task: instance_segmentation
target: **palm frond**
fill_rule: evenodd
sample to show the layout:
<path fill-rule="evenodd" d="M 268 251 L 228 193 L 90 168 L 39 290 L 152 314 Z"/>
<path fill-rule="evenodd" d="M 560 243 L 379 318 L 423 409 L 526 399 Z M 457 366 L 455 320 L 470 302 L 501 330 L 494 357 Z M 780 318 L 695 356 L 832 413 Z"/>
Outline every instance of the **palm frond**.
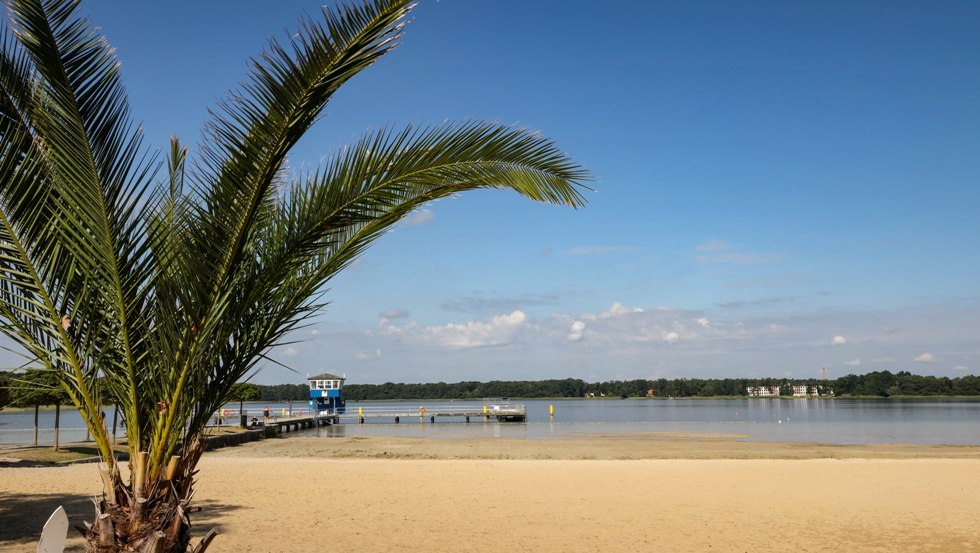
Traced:
<path fill-rule="evenodd" d="M 342 6 L 334 10 L 323 8 L 323 21 L 303 20 L 299 30 L 287 47 L 274 40 L 260 58 L 254 59 L 251 79 L 215 112 L 194 184 L 196 193 L 201 196 L 202 216 L 197 235 L 208 239 L 194 248 L 217 261 L 213 271 L 218 282 L 228 278 L 250 239 L 254 222 L 264 211 L 262 207 L 271 201 L 280 172 L 289 151 L 317 118 L 326 104 L 338 88 L 395 46 L 406 15 L 413 6 L 406 0 L 377 0 L 362 6 Z"/>
<path fill-rule="evenodd" d="M 99 412 L 99 373 L 131 372 L 142 347 L 133 328 L 145 322 L 145 282 L 151 273 L 141 221 L 150 207 L 143 197 L 152 179 L 151 162 L 142 156 L 141 133 L 132 126 L 113 51 L 95 27 L 77 15 L 77 1 L 14 0 L 10 2 L 11 23 L 0 54 L 4 148 L 2 186 L 3 244 L 10 257 L 8 263 L 20 271 L 4 271 L 2 287 L 14 297 L 32 300 L 33 312 L 21 308 L 15 321 L 21 342 L 30 351 L 50 359 L 53 367 L 60 369 L 73 398 L 98 440 L 101 424 L 93 416 Z M 62 329 L 61 316 L 66 316 L 71 326 Z"/>
<path fill-rule="evenodd" d="M 409 128 L 397 134 L 384 131 L 365 137 L 336 157 L 308 185 L 295 187 L 291 192 L 291 211 L 280 226 L 306 235 L 308 242 L 296 251 L 308 254 L 317 251 L 328 259 L 319 269 L 330 276 L 347 265 L 381 232 L 424 203 L 475 188 L 509 188 L 534 200 L 577 207 L 585 204 L 581 192 L 592 177 L 546 139 L 536 133 L 492 123 L 472 122 L 460 124 L 447 123 L 434 128 L 417 130 Z"/>
<path fill-rule="evenodd" d="M 161 455 L 151 461 L 156 467 L 180 440 L 174 429 L 176 421 L 193 410 L 181 397 L 190 384 L 192 368 L 203 359 L 233 359 L 234 350 L 215 352 L 210 344 L 225 344 L 237 332 L 224 328 L 226 320 L 237 320 L 232 307 L 243 301 L 235 290 L 240 274 L 252 262 L 249 257 L 275 209 L 276 186 L 284 182 L 283 164 L 289 151 L 314 122 L 337 88 L 394 47 L 411 4 L 406 0 L 377 0 L 365 5 L 323 9 L 323 21 L 303 20 L 297 33 L 287 46 L 273 40 L 265 54 L 253 61 L 251 79 L 218 108 L 207 131 L 208 137 L 195 171 L 187 180 L 196 199 L 188 205 L 196 212 L 185 235 L 187 239 L 177 264 L 179 286 L 167 286 L 170 301 L 181 306 L 174 314 L 185 326 L 174 328 L 168 342 L 174 348 L 177 370 L 173 377 L 172 412 L 158 428 L 154 441 Z M 248 369 L 232 362 L 230 371 L 209 377 L 223 384 L 228 376 Z M 186 328 L 200 326 L 200 333 L 189 337 Z M 206 389 L 221 389 L 221 384 Z"/>
<path fill-rule="evenodd" d="M 392 225 L 423 203 L 475 188 L 509 188 L 535 200 L 574 206 L 583 205 L 582 191 L 591 177 L 546 139 L 528 131 L 495 124 L 473 122 L 422 129 L 409 128 L 395 134 L 385 130 L 368 136 L 338 155 L 319 172 L 290 188 L 265 226 L 257 227 L 263 239 L 250 243 L 232 283 L 234 293 L 226 295 L 211 308 L 221 316 L 201 323 L 201 333 L 210 340 L 197 346 L 191 364 L 200 368 L 194 386 L 199 392 L 199 413 L 211 413 L 226 400 L 227 385 L 245 378 L 273 345 L 319 310 L 323 285 Z M 189 422 L 191 428 L 206 421 L 199 418 Z"/>

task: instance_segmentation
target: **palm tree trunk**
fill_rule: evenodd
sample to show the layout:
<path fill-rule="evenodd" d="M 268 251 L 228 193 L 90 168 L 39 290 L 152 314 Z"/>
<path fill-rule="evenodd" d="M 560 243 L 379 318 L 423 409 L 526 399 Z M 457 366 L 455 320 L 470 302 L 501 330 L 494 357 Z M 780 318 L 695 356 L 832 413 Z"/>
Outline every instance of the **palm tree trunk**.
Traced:
<path fill-rule="evenodd" d="M 35 405 L 34 422 L 34 437 L 33 444 L 36 448 L 38 445 L 39 423 L 39 405 Z"/>
<path fill-rule="evenodd" d="M 129 462 L 133 476 L 129 482 L 125 481 L 117 468 L 103 468 L 104 493 L 100 501 L 95 502 L 95 523 L 86 522 L 78 528 L 86 539 L 86 551 L 90 553 L 106 553 L 124 551 L 143 553 L 204 553 L 217 533 L 213 529 L 192 548 L 190 513 L 194 510 L 190 506 L 196 464 L 205 447 L 204 440 L 197 440 L 184 457 L 174 456 L 166 466 L 154 471 L 147 464 L 147 452 L 142 452 Z"/>

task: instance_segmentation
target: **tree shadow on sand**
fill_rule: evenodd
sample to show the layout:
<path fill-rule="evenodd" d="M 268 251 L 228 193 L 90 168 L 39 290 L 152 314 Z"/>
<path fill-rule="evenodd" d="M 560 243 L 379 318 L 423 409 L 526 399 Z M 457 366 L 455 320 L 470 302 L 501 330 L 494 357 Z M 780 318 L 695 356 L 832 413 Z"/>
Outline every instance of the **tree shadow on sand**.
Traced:
<path fill-rule="evenodd" d="M 40 494 L 2 493 L 0 497 L 0 550 L 6 542 L 21 542 L 25 540 L 37 541 L 45 523 L 58 506 L 63 506 L 69 519 L 70 525 L 81 524 L 86 515 L 91 519 L 93 511 L 91 499 L 87 495 L 73 494 Z"/>
<path fill-rule="evenodd" d="M 0 552 L 12 548 L 23 548 L 37 543 L 45 523 L 58 506 L 63 506 L 69 520 L 68 540 L 77 539 L 81 536 L 75 527 L 86 521 L 91 522 L 94 517 L 92 496 L 80 494 L 29 494 L 0 492 Z M 238 505 L 224 504 L 213 501 L 197 501 L 193 504 L 195 511 L 190 515 L 192 524 L 192 534 L 197 540 L 213 527 L 220 533 L 222 529 L 220 522 L 229 514 L 242 507 Z"/>

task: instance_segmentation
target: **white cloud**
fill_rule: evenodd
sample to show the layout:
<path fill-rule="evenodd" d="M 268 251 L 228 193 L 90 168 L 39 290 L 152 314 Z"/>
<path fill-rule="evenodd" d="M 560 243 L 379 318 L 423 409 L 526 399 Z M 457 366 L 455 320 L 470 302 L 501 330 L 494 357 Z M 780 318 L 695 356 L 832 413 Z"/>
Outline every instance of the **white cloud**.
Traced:
<path fill-rule="evenodd" d="M 319 336 L 321 333 L 319 329 L 313 328 L 310 332 L 311 335 L 315 336 Z"/>
<path fill-rule="evenodd" d="M 405 310 L 394 309 L 390 309 L 380 314 L 379 315 L 379 327 L 383 327 L 387 325 L 392 319 L 397 319 L 406 318 L 410 316 L 409 312 Z"/>
<path fill-rule="evenodd" d="M 422 225 L 434 220 L 434 212 L 430 210 L 420 210 L 405 218 L 404 222 L 410 225 Z"/>
<path fill-rule="evenodd" d="M 633 313 L 642 313 L 644 309 L 637 307 L 630 308 L 618 302 L 614 302 L 609 309 L 596 315 L 589 315 L 584 318 L 597 319 L 603 319 L 620 316 Z"/>
<path fill-rule="evenodd" d="M 453 349 L 466 349 L 479 347 L 508 345 L 513 342 L 518 331 L 528 317 L 521 311 L 517 310 L 509 314 L 496 316 L 486 321 L 470 321 L 466 323 L 454 323 L 438 326 L 419 327 L 412 323 L 401 327 L 391 325 L 384 329 L 385 335 L 400 336 L 405 341 L 437 347 L 443 347 Z"/>
<path fill-rule="evenodd" d="M 299 350 L 291 346 L 288 346 L 284 351 L 284 355 L 291 357 L 296 356 L 299 352 Z"/>
<path fill-rule="evenodd" d="M 833 337 L 830 343 L 830 345 L 839 346 L 839 345 L 843 345 L 848 343 L 848 341 L 845 337 L 838 335 Z"/>
<path fill-rule="evenodd" d="M 926 352 L 914 358 L 913 361 L 921 363 L 934 363 L 937 361 L 935 357 L 932 353 Z"/>
<path fill-rule="evenodd" d="M 374 323 L 355 327 L 328 317 L 315 325 L 322 335 L 310 336 L 311 327 L 301 331 L 315 346 L 283 344 L 275 353 L 290 366 L 316 368 L 324 363 L 323 351 L 330 351 L 334 359 L 347 359 L 355 382 L 473 380 L 583 377 L 596 371 L 600 376 L 590 381 L 653 377 L 742 377 L 754 371 L 760 377 L 776 376 L 786 372 L 811 375 L 822 366 L 836 373 L 888 369 L 894 372 L 925 351 L 934 354 L 935 363 L 913 363 L 925 374 L 963 375 L 978 370 L 971 359 L 980 358 L 974 324 L 980 309 L 954 307 L 893 311 L 815 310 L 785 305 L 773 313 L 686 308 L 684 299 L 646 298 L 622 295 L 591 311 L 567 311 L 550 305 L 543 309 L 489 302 L 473 314 L 442 313 L 443 319 L 416 322 L 414 305 L 391 303 L 368 312 L 375 324 L 382 314 L 397 317 L 379 329 Z M 271 366 L 263 371 L 263 383 L 285 381 L 290 376 Z M 904 329 L 893 335 L 881 333 L 882 321 Z M 291 345 L 300 351 L 295 357 L 284 357 L 284 350 Z M 413 309 L 410 318 L 397 318 L 403 309 Z M 830 346 L 835 335 L 847 341 L 842 345 Z M 957 364 L 967 365 L 968 369 L 952 369 Z M 376 349 L 385 355 L 378 360 Z"/>
<path fill-rule="evenodd" d="M 965 372 L 969 370 L 965 365 L 957 365 L 953 367 L 954 372 L 955 371 L 962 372 Z"/>
<path fill-rule="evenodd" d="M 576 321 L 572 323 L 567 339 L 570 341 L 580 341 L 584 336 L 584 331 L 586 328 L 586 324 L 580 320 L 576 320 Z"/>

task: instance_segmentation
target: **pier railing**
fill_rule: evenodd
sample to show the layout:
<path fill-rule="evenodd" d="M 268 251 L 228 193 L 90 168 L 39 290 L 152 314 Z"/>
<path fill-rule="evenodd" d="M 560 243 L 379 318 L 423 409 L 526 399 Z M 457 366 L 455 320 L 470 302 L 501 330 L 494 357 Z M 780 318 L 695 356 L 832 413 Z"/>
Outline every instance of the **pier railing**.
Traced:
<path fill-rule="evenodd" d="M 340 419 L 356 419 L 362 423 L 369 418 L 385 418 L 392 419 L 397 423 L 403 418 L 409 419 L 416 417 L 434 422 L 436 418 L 449 417 L 464 417 L 468 423 L 471 418 L 495 419 L 499 421 L 522 422 L 526 420 L 526 404 L 508 404 L 506 405 L 466 405 L 462 406 L 454 405 L 450 406 L 442 405 L 420 405 L 417 410 L 412 410 L 403 406 L 395 407 L 347 407 L 344 413 L 330 414 Z"/>
<path fill-rule="evenodd" d="M 469 405 L 421 405 L 416 409 L 404 406 L 347 406 L 342 413 L 334 410 L 316 412 L 313 408 L 282 408 L 270 409 L 270 415 L 267 420 L 262 409 L 221 409 L 213 417 L 213 425 L 237 425 L 243 418 L 250 423 L 253 418 L 259 423 L 284 423 L 302 419 L 328 418 L 335 422 L 346 420 L 356 420 L 362 424 L 367 419 L 389 419 L 396 423 L 403 419 L 409 420 L 414 417 L 432 422 L 437 418 L 454 417 L 463 418 L 468 422 L 473 418 L 492 419 L 509 422 L 522 422 L 526 420 L 526 404 L 473 404 Z"/>

